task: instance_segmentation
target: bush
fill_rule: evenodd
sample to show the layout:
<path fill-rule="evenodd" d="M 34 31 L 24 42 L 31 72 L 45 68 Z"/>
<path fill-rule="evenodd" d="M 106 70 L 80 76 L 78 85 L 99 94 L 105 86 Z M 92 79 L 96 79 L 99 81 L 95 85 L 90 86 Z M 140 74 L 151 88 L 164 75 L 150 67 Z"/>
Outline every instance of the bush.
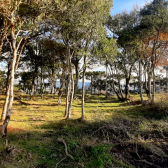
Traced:
<path fill-rule="evenodd" d="M 110 151 L 113 146 L 113 145 L 110 144 L 106 146 L 104 145 L 99 145 L 94 147 L 91 152 L 92 154 L 91 158 L 91 162 L 88 163 L 88 167 L 91 168 L 102 168 L 106 165 L 111 163 L 112 157 L 110 154 Z"/>

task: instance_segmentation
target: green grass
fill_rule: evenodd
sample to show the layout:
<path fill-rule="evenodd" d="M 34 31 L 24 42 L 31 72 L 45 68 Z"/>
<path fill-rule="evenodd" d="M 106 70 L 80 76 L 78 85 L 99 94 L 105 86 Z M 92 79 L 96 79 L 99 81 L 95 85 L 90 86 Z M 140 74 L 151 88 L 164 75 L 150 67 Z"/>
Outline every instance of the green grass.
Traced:
<path fill-rule="evenodd" d="M 57 165 L 61 168 L 74 168 L 78 167 L 95 168 L 118 167 L 142 167 L 149 166 L 148 162 L 156 166 L 159 161 L 163 168 L 166 163 L 168 153 L 166 150 L 167 147 L 168 127 L 167 117 L 165 112 L 166 104 L 163 108 L 158 108 L 159 101 L 153 106 L 148 105 L 143 107 L 139 104 L 131 104 L 140 98 L 135 94 L 133 102 L 119 102 L 116 97 L 110 97 L 106 99 L 103 95 L 99 96 L 95 95 L 87 95 L 85 104 L 86 120 L 82 122 L 78 120 L 81 116 L 81 95 L 78 95 L 78 99 L 73 102 L 71 120 L 65 120 L 64 116 L 65 106 L 65 96 L 63 96 L 61 106 L 57 106 L 58 97 L 56 96 L 44 95 L 43 101 L 37 94 L 31 101 L 28 95 L 22 94 L 22 103 L 15 100 L 14 102 L 11 119 L 8 128 L 8 137 L 11 150 L 9 154 L 0 153 L 0 167 L 8 168 L 9 167 L 32 168 L 55 168 L 56 164 L 63 159 L 65 159 Z M 64 144 L 57 139 L 63 138 L 67 145 L 68 153 L 73 156 L 74 160 L 67 156 L 66 156 Z M 1 111 L 4 98 L 4 96 L 0 96 Z M 3 151 L 3 139 L 0 147 L 0 151 Z M 153 162 L 150 157 L 146 156 L 145 153 L 148 153 L 154 160 Z"/>

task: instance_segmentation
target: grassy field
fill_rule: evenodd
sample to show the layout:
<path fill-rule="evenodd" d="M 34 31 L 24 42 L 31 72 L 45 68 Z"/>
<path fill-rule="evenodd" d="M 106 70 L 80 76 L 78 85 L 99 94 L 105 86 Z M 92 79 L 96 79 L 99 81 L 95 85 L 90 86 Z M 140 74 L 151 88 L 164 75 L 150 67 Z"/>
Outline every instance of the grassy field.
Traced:
<path fill-rule="evenodd" d="M 0 168 L 53 168 L 57 167 L 64 168 L 78 168 L 82 167 L 89 168 L 112 168 L 121 167 L 130 168 L 134 167 L 151 168 L 157 167 L 166 168 L 168 167 L 168 115 L 167 95 L 157 95 L 157 100 L 155 104 L 143 106 L 140 105 L 139 96 L 133 96 L 130 102 L 120 102 L 114 97 L 105 98 L 105 96 L 92 95 L 86 95 L 85 112 L 86 110 L 86 120 L 82 122 L 78 120 L 81 116 L 81 95 L 78 95 L 78 99 L 74 100 L 71 119 L 67 121 L 64 117 L 65 103 L 65 97 L 62 98 L 62 103 L 59 107 L 57 103 L 58 99 L 56 95 L 52 97 L 49 95 L 44 95 L 43 101 L 37 94 L 31 101 L 29 96 L 15 90 L 15 94 L 16 99 L 20 94 L 22 98 L 21 101 L 15 99 L 12 112 L 11 120 L 8 127 L 8 137 L 10 146 L 7 153 L 4 152 L 4 141 L 1 137 L 0 152 Z M 3 104 L 5 96 L 1 95 L 0 98 L 0 110 L 2 111 Z"/>

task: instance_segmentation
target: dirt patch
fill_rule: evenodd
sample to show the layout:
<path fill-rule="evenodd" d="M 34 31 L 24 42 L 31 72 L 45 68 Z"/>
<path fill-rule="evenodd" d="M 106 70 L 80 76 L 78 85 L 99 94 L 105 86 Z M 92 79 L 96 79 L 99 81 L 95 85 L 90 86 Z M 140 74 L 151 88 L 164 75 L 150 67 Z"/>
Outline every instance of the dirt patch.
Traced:
<path fill-rule="evenodd" d="M 148 149 L 143 147 L 144 146 L 128 143 L 120 143 L 112 148 L 111 153 L 113 155 L 117 158 L 121 159 L 124 163 L 135 166 L 137 168 L 167 168 L 168 162 L 168 158 L 165 154 L 165 156 L 161 155 L 159 156 L 155 153 L 154 153 Z"/>
<path fill-rule="evenodd" d="M 92 132 L 93 137 L 98 139 L 99 142 L 110 143 L 112 143 L 114 146 L 111 151 L 111 155 L 115 157 L 117 160 L 121 160 L 124 164 L 131 165 L 137 168 L 167 168 L 168 164 L 168 138 L 164 132 L 158 130 L 158 126 L 153 128 L 151 124 L 151 130 L 145 131 L 140 130 L 141 125 L 141 121 L 137 122 L 138 121 L 132 121 L 124 119 L 122 121 L 121 118 L 119 122 L 119 119 L 112 123 L 106 123 L 102 125 L 100 125 L 97 129 Z M 138 133 L 136 136 L 136 132 Z"/>

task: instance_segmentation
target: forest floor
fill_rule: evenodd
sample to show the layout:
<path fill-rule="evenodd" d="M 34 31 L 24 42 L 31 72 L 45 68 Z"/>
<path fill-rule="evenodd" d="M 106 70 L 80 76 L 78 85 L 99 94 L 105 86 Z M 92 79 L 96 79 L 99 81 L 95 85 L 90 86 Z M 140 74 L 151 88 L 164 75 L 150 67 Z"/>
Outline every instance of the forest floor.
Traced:
<path fill-rule="evenodd" d="M 139 99 L 139 95 L 132 95 L 130 102 L 119 102 L 116 97 L 110 97 L 106 98 L 102 95 L 86 95 L 86 101 L 85 105 L 86 119 L 85 121 L 80 121 L 81 113 L 81 95 L 73 102 L 71 120 L 65 120 L 64 116 L 65 106 L 65 96 L 62 97 L 62 104 L 58 107 L 58 99 L 57 95 L 52 96 L 48 95 L 44 95 L 43 101 L 40 97 L 40 95 L 35 95 L 32 101 L 28 95 L 15 90 L 15 98 L 12 113 L 11 120 L 8 127 L 8 133 L 9 147 L 6 153 L 4 150 L 4 141 L 1 137 L 0 150 L 0 167 L 3 168 L 80 168 L 123 168 L 168 168 L 168 102 L 167 95 L 162 94 L 158 94 L 156 102 L 154 105 L 147 104 L 146 106 L 141 106 Z M 4 95 L 0 95 L 0 111 L 2 111 L 3 104 L 5 97 Z M 21 96 L 21 100 L 17 100 L 19 96 Z M 0 124 L 2 127 L 2 121 Z"/>

